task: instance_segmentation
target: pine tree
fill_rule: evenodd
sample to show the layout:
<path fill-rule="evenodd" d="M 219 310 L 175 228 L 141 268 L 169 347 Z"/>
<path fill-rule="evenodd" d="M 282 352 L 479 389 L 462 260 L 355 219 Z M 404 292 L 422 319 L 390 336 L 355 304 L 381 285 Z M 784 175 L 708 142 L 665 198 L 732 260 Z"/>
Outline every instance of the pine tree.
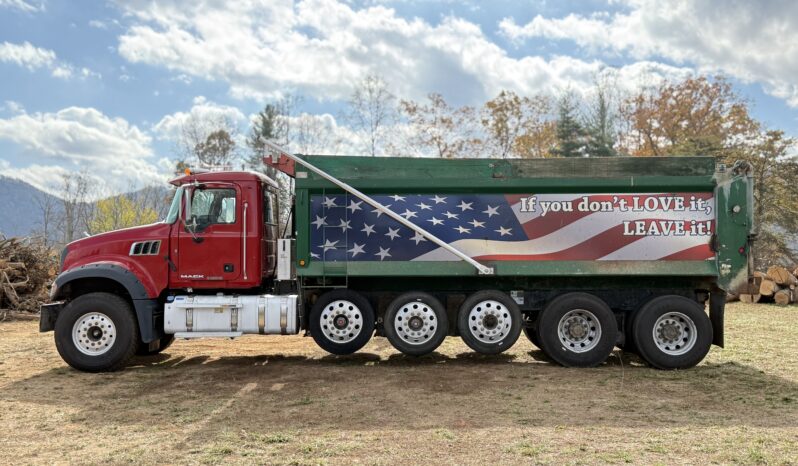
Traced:
<path fill-rule="evenodd" d="M 595 103 L 589 119 L 586 123 L 586 130 L 587 140 L 586 151 L 589 156 L 594 157 L 605 157 L 619 155 L 614 148 L 615 142 L 613 135 L 614 117 L 611 111 L 609 99 L 605 89 L 602 85 L 597 85 L 597 91 Z"/>
<path fill-rule="evenodd" d="M 578 119 L 576 113 L 576 106 L 571 95 L 566 94 L 560 100 L 558 107 L 558 119 L 556 129 L 557 146 L 552 151 L 553 155 L 560 157 L 583 157 L 585 149 L 585 131 Z"/>

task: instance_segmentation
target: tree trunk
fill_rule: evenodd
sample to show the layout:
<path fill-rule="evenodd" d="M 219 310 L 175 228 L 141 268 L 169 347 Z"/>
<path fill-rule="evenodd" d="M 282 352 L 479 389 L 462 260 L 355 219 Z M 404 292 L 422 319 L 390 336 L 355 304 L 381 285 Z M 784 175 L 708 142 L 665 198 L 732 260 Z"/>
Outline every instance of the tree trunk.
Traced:
<path fill-rule="evenodd" d="M 761 300 L 761 295 L 759 294 L 754 295 L 748 294 L 742 294 L 739 296 L 741 302 L 749 304 L 757 303 Z"/>
<path fill-rule="evenodd" d="M 780 290 L 780 286 L 776 284 L 776 282 L 770 279 L 763 279 L 760 288 L 760 294 L 768 297 L 773 295 Z"/>
<path fill-rule="evenodd" d="M 785 286 L 794 285 L 798 284 L 798 279 L 791 273 L 786 268 L 779 266 L 770 266 L 767 271 L 767 276 L 777 284 Z"/>
<path fill-rule="evenodd" d="M 790 304 L 793 300 L 793 295 L 791 290 L 787 289 L 782 289 L 774 294 L 774 301 L 776 304 L 784 306 Z"/>

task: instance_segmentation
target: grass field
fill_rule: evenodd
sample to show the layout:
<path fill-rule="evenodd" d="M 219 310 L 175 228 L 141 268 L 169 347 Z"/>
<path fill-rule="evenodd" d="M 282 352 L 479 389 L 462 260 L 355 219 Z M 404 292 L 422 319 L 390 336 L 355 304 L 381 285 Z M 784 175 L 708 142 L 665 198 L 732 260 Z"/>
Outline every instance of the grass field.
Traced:
<path fill-rule="evenodd" d="M 0 323 L 0 464 L 41 463 L 154 463 L 368 464 L 615 463 L 678 464 L 686 463 L 793 464 L 798 462 L 798 307 L 734 304 L 727 309 L 727 348 L 714 348 L 699 368 L 668 373 L 647 368 L 634 356 L 616 351 L 605 365 L 595 369 L 565 369 L 551 364 L 524 337 L 505 355 L 488 357 L 472 354 L 458 338 L 448 338 L 436 354 L 413 360 L 396 353 L 384 338 L 374 339 L 360 354 L 335 358 L 318 349 L 310 337 L 248 337 L 238 340 L 177 341 L 164 355 L 137 359 L 129 369 L 113 374 L 84 374 L 68 368 L 57 356 L 51 334 L 38 334 L 36 322 Z"/>

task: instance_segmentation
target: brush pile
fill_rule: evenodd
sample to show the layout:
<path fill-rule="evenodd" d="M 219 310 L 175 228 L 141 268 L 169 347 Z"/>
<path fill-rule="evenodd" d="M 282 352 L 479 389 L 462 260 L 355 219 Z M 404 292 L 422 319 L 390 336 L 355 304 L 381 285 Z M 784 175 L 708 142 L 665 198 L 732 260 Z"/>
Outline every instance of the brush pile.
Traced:
<path fill-rule="evenodd" d="M 0 235 L 0 320 L 4 320 L 21 314 L 38 312 L 40 304 L 48 298 L 48 289 L 57 272 L 58 266 L 58 260 L 53 250 L 30 238 L 5 238 Z"/>
<path fill-rule="evenodd" d="M 798 268 L 791 271 L 784 267 L 780 266 L 772 266 L 767 269 L 767 272 L 755 272 L 755 275 L 762 279 L 758 294 L 742 294 L 738 297 L 740 301 L 747 303 L 754 303 L 767 302 L 785 305 L 798 302 Z"/>

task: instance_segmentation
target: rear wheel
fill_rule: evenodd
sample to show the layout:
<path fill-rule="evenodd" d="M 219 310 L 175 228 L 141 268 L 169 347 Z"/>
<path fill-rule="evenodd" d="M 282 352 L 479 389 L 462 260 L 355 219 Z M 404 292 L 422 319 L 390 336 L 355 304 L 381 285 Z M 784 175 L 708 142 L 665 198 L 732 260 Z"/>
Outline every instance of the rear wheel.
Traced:
<path fill-rule="evenodd" d="M 421 292 L 408 292 L 399 296 L 388 305 L 384 317 L 384 328 L 385 336 L 396 349 L 405 354 L 415 356 L 425 355 L 435 350 L 445 339 L 448 329 L 448 321 L 444 306 L 434 296 Z"/>
<path fill-rule="evenodd" d="M 129 303 L 121 297 L 108 293 L 89 293 L 72 300 L 59 314 L 55 326 L 55 341 L 57 350 L 66 363 L 76 369 L 89 372 L 113 371 L 122 368 L 137 351 L 139 339 L 139 333 L 136 319 Z"/>
<path fill-rule="evenodd" d="M 319 346 L 332 354 L 343 355 L 354 353 L 363 347 L 370 339 L 374 331 L 374 312 L 368 301 L 361 295 L 354 291 L 346 289 L 340 289 L 326 293 L 319 298 L 311 309 L 309 326 L 311 335 Z"/>
<path fill-rule="evenodd" d="M 692 367 L 699 363 L 709 351 L 712 340 L 712 325 L 702 305 L 685 297 L 673 295 L 655 298 L 640 309 L 633 321 L 633 338 L 638 354 L 651 365 L 660 369 L 683 369 Z"/>
<path fill-rule="evenodd" d="M 599 298 L 590 294 L 577 292 L 566 294 L 555 299 L 542 312 L 538 325 L 538 337 L 544 352 L 556 362 L 566 367 L 591 367 L 603 363 L 614 348 L 617 336 L 617 322 L 610 308 Z"/>
<path fill-rule="evenodd" d="M 521 312 L 516 303 L 507 295 L 499 291 L 488 290 L 477 292 L 468 297 L 460 307 L 458 314 L 458 330 L 465 343 L 474 351 L 485 354 L 498 354 L 508 349 L 517 341 L 523 325 Z"/>

